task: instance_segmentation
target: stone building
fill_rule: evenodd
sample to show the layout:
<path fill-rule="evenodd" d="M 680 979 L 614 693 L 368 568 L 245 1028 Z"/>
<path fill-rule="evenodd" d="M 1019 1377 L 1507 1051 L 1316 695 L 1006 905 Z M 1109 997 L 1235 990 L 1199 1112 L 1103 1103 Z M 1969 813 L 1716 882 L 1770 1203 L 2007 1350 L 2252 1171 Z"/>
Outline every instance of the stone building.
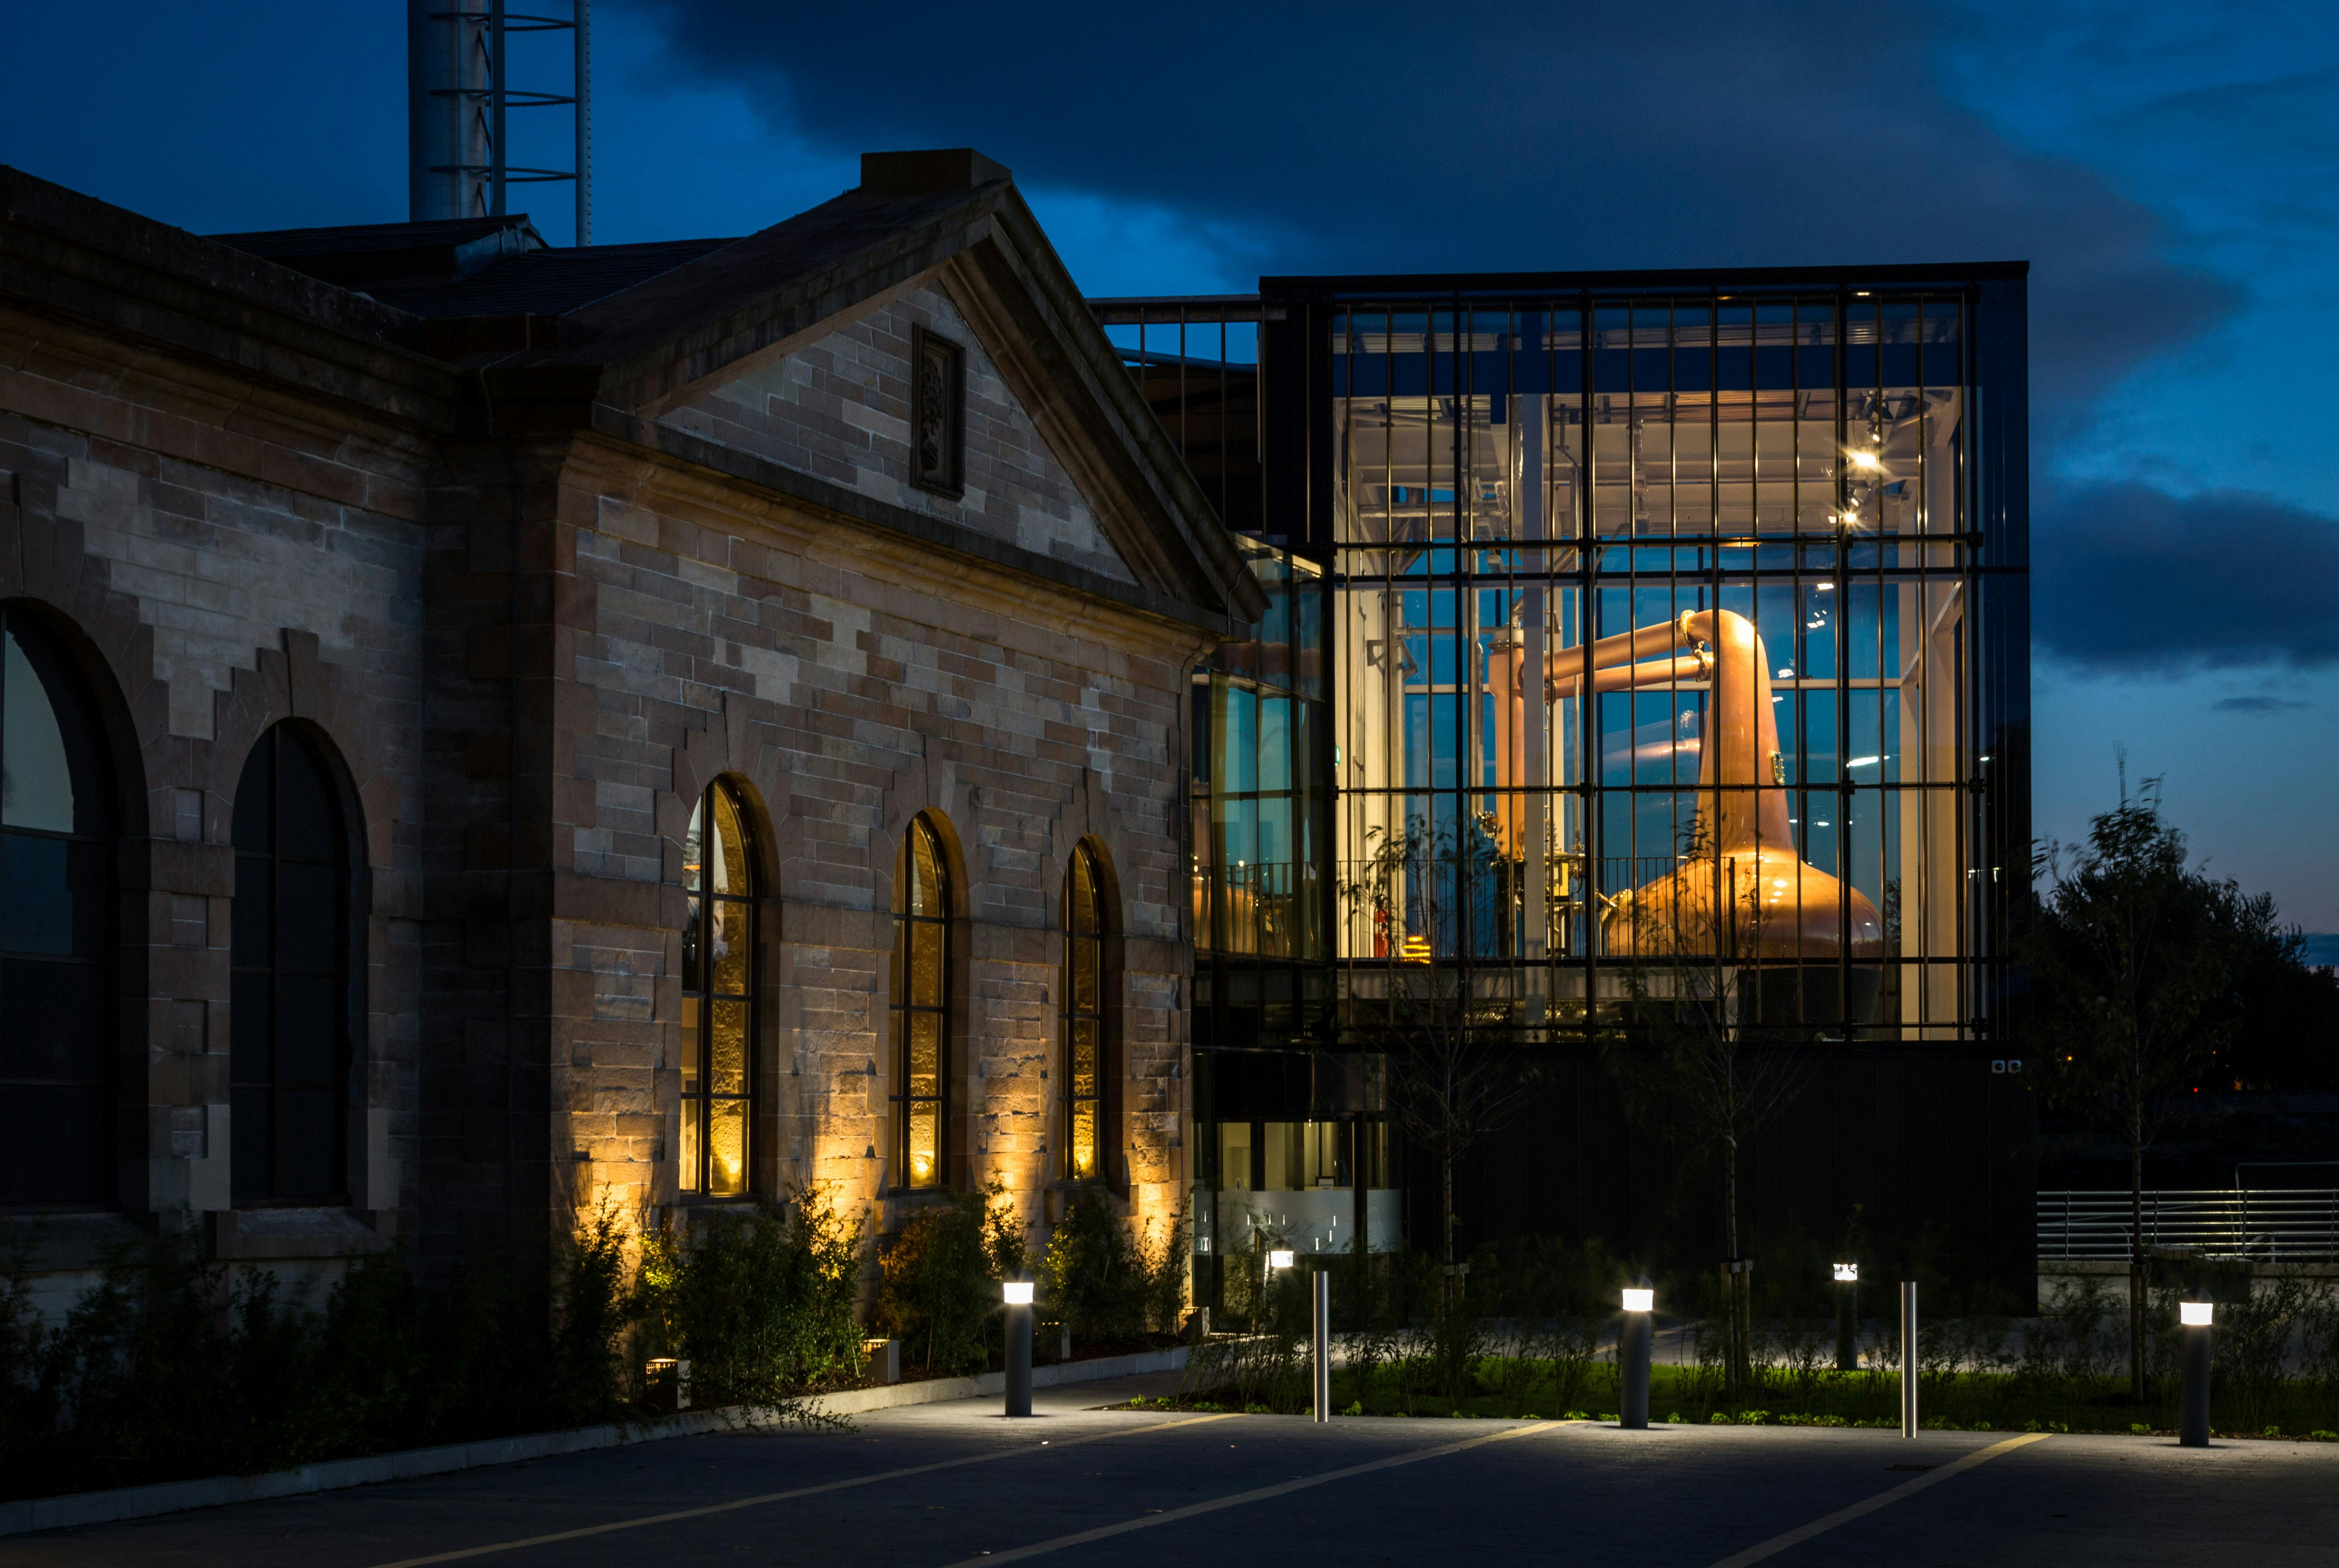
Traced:
<path fill-rule="evenodd" d="M 0 1201 L 59 1290 L 136 1230 L 185 1217 L 227 1257 L 311 1269 L 405 1236 L 439 1264 L 483 1247 L 527 1258 L 605 1199 L 645 1219 L 822 1181 L 889 1227 L 927 1190 L 1002 1177 L 1039 1224 L 1049 1189 L 1096 1180 L 1157 1221 L 1182 1203 L 1189 950 L 1181 821 L 1191 671 L 1265 601 L 1002 167 L 963 150 L 869 156 L 859 188 L 747 239 L 551 250 L 518 217 L 202 238 L 0 169 L 0 571 L 6 785 L 0 807 Z"/>

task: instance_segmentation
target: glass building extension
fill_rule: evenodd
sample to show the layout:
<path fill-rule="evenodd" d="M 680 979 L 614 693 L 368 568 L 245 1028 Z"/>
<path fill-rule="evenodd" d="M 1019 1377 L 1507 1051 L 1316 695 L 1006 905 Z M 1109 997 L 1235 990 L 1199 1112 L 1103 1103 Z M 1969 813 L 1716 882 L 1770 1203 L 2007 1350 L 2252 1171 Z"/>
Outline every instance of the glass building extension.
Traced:
<path fill-rule="evenodd" d="M 1722 975 L 1739 1022 L 1786 1027 L 1847 1064 L 2006 1051 L 2006 913 L 2028 867 L 2024 269 L 2014 266 L 1787 273 L 1265 280 L 1257 300 L 1100 301 L 1100 315 L 1207 486 L 1239 498 L 1221 507 L 1275 599 L 1268 619 L 1197 676 L 1192 794 L 1198 1118 L 1197 1228 L 1272 1204 L 1229 1196 L 1293 1178 L 1265 1149 L 1321 1138 L 1318 1124 L 1383 1129 L 1377 1169 L 1343 1177 L 1344 1222 L 1374 1230 L 1370 1188 L 1402 1185 L 1376 1088 L 1393 999 L 1426 991 L 1464 1000 L 1472 1024 L 1535 1051 L 1584 1057 L 1629 998 L 1663 992 L 1686 970 Z M 1330 1236 L 1285 1220 L 1303 1248 Z"/>

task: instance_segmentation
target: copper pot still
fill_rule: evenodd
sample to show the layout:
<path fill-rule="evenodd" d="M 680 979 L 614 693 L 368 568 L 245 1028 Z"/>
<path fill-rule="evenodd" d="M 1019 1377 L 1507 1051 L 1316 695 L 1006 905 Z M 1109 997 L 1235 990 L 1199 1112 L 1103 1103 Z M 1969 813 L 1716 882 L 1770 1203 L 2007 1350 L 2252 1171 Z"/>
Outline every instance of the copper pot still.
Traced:
<path fill-rule="evenodd" d="M 1582 693 L 1666 688 L 1693 678 L 1712 682 L 1693 834 L 1677 869 L 1606 902 L 1600 917 L 1604 950 L 1611 955 L 1705 963 L 1727 970 L 1741 1023 L 1860 1024 L 1872 1021 L 1880 991 L 1885 932 L 1880 912 L 1863 893 L 1801 858 L 1795 850 L 1766 652 L 1751 621 L 1732 611 L 1703 610 L 1594 643 L 1588 663 L 1581 650 L 1552 655 L 1546 662 L 1547 695 L 1554 701 Z M 1515 646 L 1495 655 L 1498 720 L 1510 720 L 1497 739 L 1505 775 L 1522 756 L 1524 649 Z"/>

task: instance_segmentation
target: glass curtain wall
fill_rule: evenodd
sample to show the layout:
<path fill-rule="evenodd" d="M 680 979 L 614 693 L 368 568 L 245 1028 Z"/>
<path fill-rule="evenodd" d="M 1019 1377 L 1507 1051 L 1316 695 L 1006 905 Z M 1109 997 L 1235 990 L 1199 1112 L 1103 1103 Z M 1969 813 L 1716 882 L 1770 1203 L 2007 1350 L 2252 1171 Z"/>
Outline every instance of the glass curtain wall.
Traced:
<path fill-rule="evenodd" d="M 1332 937 L 1351 998 L 1386 997 L 1409 964 L 1441 964 L 1466 972 L 1478 1021 L 1506 1018 L 1526 1040 L 1575 1031 L 1639 960 L 1707 959 L 1749 974 L 1739 1016 L 1877 1038 L 1956 1039 L 1979 1005 L 1968 976 L 1977 941 L 1968 620 L 1971 594 L 1965 307 L 1960 297 L 1839 291 L 1802 297 L 1733 296 L 1344 308 L 1329 319 L 1337 800 Z"/>
<path fill-rule="evenodd" d="M 1306 1248 L 1358 1236 L 1395 1244 L 1398 1146 L 1387 1119 L 1385 1055 L 1428 1019 L 1564 1050 L 1636 995 L 1725 996 L 1736 1021 L 1797 1028 L 1833 1041 L 1957 1042 L 1985 1030 L 2001 965 L 1989 948 L 1995 833 L 2025 836 L 2008 794 L 1982 789 L 1993 741 L 1975 725 L 1983 689 L 2018 743 L 2022 549 L 2018 379 L 1997 399 L 1989 469 L 1977 455 L 1976 365 L 2019 364 L 2020 293 L 1994 282 L 1876 288 L 1828 276 L 1744 291 L 1724 280 L 1393 294 L 1371 281 L 1276 280 L 1256 299 L 1094 301 L 1100 320 L 1271 593 L 1269 614 L 1196 674 L 1190 734 L 1197 1254 L 1235 1257 L 1280 1236 Z M 1978 496 L 2015 508 L 1986 542 Z"/>

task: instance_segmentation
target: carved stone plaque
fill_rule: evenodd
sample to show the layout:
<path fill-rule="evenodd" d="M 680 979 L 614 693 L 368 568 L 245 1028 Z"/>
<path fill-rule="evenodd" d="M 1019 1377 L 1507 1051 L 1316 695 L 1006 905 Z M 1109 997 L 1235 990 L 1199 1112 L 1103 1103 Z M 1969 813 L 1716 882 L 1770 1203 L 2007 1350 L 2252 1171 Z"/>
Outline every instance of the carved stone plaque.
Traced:
<path fill-rule="evenodd" d="M 964 350 L 960 345 L 914 326 L 912 339 L 911 481 L 920 488 L 954 498 L 962 495 L 964 483 Z"/>

